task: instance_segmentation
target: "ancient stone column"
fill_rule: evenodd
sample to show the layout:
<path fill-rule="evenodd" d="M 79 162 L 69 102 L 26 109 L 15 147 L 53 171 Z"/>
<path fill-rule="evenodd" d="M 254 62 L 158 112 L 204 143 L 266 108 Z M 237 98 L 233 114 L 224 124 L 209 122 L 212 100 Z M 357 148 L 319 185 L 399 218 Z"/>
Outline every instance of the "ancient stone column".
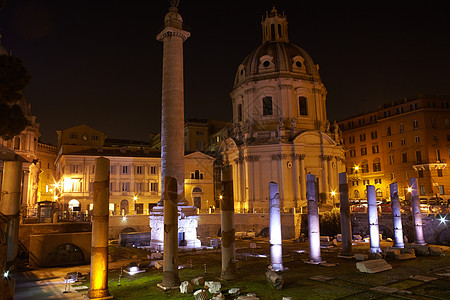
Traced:
<path fill-rule="evenodd" d="M 320 156 L 322 163 L 322 173 L 321 180 L 320 191 L 318 192 L 325 193 L 326 200 L 325 200 L 327 204 L 329 198 L 329 194 L 328 175 L 327 160 L 327 156 L 323 155 Z"/>
<path fill-rule="evenodd" d="M 378 215 L 376 199 L 375 186 L 371 185 L 367 185 L 368 211 L 369 226 L 370 236 L 370 253 L 381 253 L 380 245 L 379 232 L 378 219 Z"/>
<path fill-rule="evenodd" d="M 163 289 L 170 289 L 178 287 L 180 284 L 180 280 L 178 274 L 178 211 L 177 200 L 178 196 L 177 189 L 177 182 L 175 178 L 166 176 L 164 180 L 164 245 L 163 249 L 164 253 L 163 260 L 163 279 L 161 284 L 157 285 Z"/>
<path fill-rule="evenodd" d="M 222 188 L 223 190 L 221 208 L 221 227 L 222 243 L 221 247 L 222 261 L 222 265 L 221 278 L 225 280 L 232 280 L 236 278 L 235 251 L 235 238 L 234 215 L 233 183 L 232 166 L 227 166 L 223 168 L 222 175 Z"/>
<path fill-rule="evenodd" d="M 299 170 L 300 182 L 301 200 L 305 200 L 307 199 L 306 196 L 307 191 L 306 184 L 306 180 L 305 165 L 304 160 L 305 158 L 305 154 L 300 154 L 299 157 L 299 163 L 300 165 Z"/>
<path fill-rule="evenodd" d="M 16 269 L 16 261 L 18 249 L 19 217 L 21 190 L 22 168 L 22 161 L 4 161 L 1 195 L 0 200 L 0 213 L 4 215 L 7 219 L 6 236 L 4 237 L 6 241 L 6 246 L 0 245 L 0 262 L 1 271 L 0 275 L 2 279 L 0 286 L 0 299 L 14 299 L 15 285 L 15 278 L 10 276 Z M 3 237 L 0 237 L 0 243 L 3 244 Z"/>
<path fill-rule="evenodd" d="M 306 174 L 307 184 L 307 197 L 308 219 L 309 242 L 310 254 L 310 263 L 321 263 L 320 236 L 319 218 L 318 205 L 315 183 L 315 176 L 310 174 Z"/>
<path fill-rule="evenodd" d="M 398 193 L 398 187 L 397 183 L 391 183 L 390 185 L 390 189 L 391 205 L 393 217 L 394 237 L 394 241 L 393 246 L 396 247 L 400 248 L 404 248 L 403 234 L 402 225 L 401 212 L 401 208 Z"/>
<path fill-rule="evenodd" d="M 270 236 L 271 265 L 270 268 L 274 271 L 283 271 L 282 254 L 282 235 L 281 224 L 280 201 L 279 192 L 278 188 L 278 184 L 274 182 L 269 182 L 269 214 Z"/>
<path fill-rule="evenodd" d="M 91 267 L 90 288 L 88 294 L 88 298 L 93 299 L 102 298 L 100 299 L 111 298 L 108 288 L 108 240 L 109 218 L 109 184 L 110 180 L 109 176 L 110 164 L 110 160 L 104 157 L 100 157 L 95 160 L 95 171 L 94 192 L 93 201 L 92 224 L 91 260 Z"/>
<path fill-rule="evenodd" d="M 185 205 L 184 190 L 184 172 L 185 168 L 184 161 L 184 99 L 183 64 L 183 42 L 190 36 L 189 32 L 183 30 L 183 20 L 179 13 L 177 7 L 171 6 L 164 19 L 165 27 L 157 36 L 157 40 L 163 41 L 163 63 L 162 86 L 162 110 L 161 133 L 161 178 L 168 176 L 175 178 L 178 184 L 177 191 L 179 205 Z M 164 183 L 162 183 L 162 196 L 164 193 Z"/>
<path fill-rule="evenodd" d="M 415 229 L 415 244 L 424 245 L 426 245 L 424 238 L 423 230 L 422 217 L 420 209 L 420 201 L 418 193 L 418 189 L 417 178 L 410 178 L 410 186 L 412 190 L 411 193 L 411 203 L 414 223 Z"/>
<path fill-rule="evenodd" d="M 349 201 L 348 196 L 348 190 L 347 173 L 343 172 L 339 174 L 339 183 L 340 205 L 340 220 L 341 224 L 342 246 L 342 250 L 341 255 L 346 256 L 353 256 L 352 249 L 352 235 L 351 218 Z"/>
<path fill-rule="evenodd" d="M 21 192 L 22 166 L 22 161 L 5 161 L 4 165 L 0 206 L 0 212 L 8 218 L 8 222 L 6 232 L 6 242 L 8 246 L 6 261 L 7 265 L 12 265 L 15 261 L 17 256 L 18 246 L 19 220 L 19 216 Z"/>
<path fill-rule="evenodd" d="M 328 179 L 329 189 L 326 191 L 328 194 L 332 192 L 331 191 L 335 189 L 334 183 L 333 180 L 333 174 L 334 176 L 333 167 L 333 160 L 332 162 L 333 156 L 327 156 L 327 165 Z"/>

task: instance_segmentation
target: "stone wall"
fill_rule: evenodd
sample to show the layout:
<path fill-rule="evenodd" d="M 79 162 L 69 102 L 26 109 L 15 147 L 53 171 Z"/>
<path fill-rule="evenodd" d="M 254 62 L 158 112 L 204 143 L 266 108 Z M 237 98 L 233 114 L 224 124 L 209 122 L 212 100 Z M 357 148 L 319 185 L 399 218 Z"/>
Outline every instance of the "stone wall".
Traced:
<path fill-rule="evenodd" d="M 258 235 L 264 228 L 269 227 L 269 214 L 256 213 L 254 214 L 242 214 L 238 213 L 234 215 L 235 228 L 236 232 L 254 232 Z M 221 214 L 200 214 L 198 221 L 197 235 L 204 237 L 213 237 L 217 236 L 221 227 Z M 288 239 L 298 237 L 300 233 L 301 214 L 285 213 L 287 214 L 281 214 L 282 230 L 282 239 Z"/>
<path fill-rule="evenodd" d="M 136 232 L 150 232 L 150 221 L 148 215 L 127 215 L 125 219 L 121 216 L 109 216 L 109 239 L 118 239 L 121 233 Z"/>

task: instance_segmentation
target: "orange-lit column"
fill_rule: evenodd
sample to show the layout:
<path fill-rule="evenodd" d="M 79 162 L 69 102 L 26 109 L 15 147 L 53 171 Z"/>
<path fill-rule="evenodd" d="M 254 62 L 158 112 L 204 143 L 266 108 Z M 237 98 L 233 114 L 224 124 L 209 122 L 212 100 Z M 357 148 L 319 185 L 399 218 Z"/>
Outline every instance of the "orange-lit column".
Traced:
<path fill-rule="evenodd" d="M 346 256 L 353 256 L 352 249 L 352 235 L 351 218 L 349 201 L 348 196 L 348 187 L 347 176 L 346 172 L 341 172 L 343 173 L 339 173 L 339 183 L 340 205 L 340 218 L 341 224 L 342 246 L 342 250 L 341 255 Z"/>
<path fill-rule="evenodd" d="M 0 204 L 0 212 L 7 217 L 6 241 L 7 247 L 2 247 L 0 254 L 1 255 L 0 262 L 2 283 L 0 284 L 1 299 L 14 299 L 15 280 L 10 273 L 15 271 L 18 248 L 19 218 L 19 214 L 21 191 L 22 167 L 22 161 L 5 161 L 4 165 Z"/>
<path fill-rule="evenodd" d="M 112 297 L 109 292 L 108 287 L 108 237 L 109 215 L 109 177 L 110 163 L 109 159 L 102 157 L 96 159 L 93 206 L 92 221 L 91 265 L 90 289 L 88 293 L 88 298 L 93 299 L 99 298 L 103 299 Z"/>

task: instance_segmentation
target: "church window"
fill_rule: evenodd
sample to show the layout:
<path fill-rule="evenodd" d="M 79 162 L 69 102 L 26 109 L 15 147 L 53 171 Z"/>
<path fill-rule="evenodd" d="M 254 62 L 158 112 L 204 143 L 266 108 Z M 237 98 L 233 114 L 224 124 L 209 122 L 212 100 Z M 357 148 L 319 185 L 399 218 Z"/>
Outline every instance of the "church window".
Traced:
<path fill-rule="evenodd" d="M 302 65 L 300 61 L 296 61 L 296 65 L 299 69 L 300 67 L 301 69 Z"/>
<path fill-rule="evenodd" d="M 274 41 L 275 39 L 275 28 L 274 24 L 271 24 L 271 40 Z"/>
<path fill-rule="evenodd" d="M 282 31 L 281 24 L 278 24 L 278 36 L 281 37 L 282 35 Z"/>
<path fill-rule="evenodd" d="M 238 116 L 238 121 L 241 122 L 242 120 L 242 104 L 238 104 L 237 110 Z"/>
<path fill-rule="evenodd" d="M 299 111 L 300 115 L 308 115 L 307 98 L 302 96 L 300 97 L 299 98 Z"/>
<path fill-rule="evenodd" d="M 263 63 L 264 68 L 265 67 L 269 67 L 270 66 L 270 62 L 267 60 L 266 59 Z"/>
<path fill-rule="evenodd" d="M 263 100 L 263 116 L 266 116 L 273 115 L 272 97 L 264 97 Z"/>

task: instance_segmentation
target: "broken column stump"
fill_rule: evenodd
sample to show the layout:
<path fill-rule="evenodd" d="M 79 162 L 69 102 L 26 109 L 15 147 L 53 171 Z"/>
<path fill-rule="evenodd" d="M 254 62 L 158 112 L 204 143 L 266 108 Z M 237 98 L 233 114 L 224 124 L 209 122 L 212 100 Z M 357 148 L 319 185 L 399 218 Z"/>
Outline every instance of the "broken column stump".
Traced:
<path fill-rule="evenodd" d="M 383 259 L 377 259 L 373 260 L 369 260 L 358 262 L 356 263 L 356 267 L 360 272 L 373 274 L 376 273 L 392 269 L 392 266 L 389 264 Z"/>

